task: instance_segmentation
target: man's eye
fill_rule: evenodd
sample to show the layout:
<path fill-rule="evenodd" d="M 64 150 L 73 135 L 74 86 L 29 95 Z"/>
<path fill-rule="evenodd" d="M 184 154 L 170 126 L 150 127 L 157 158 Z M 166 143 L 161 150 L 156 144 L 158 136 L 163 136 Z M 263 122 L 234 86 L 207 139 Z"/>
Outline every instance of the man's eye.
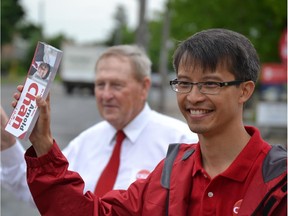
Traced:
<path fill-rule="evenodd" d="M 100 88 L 102 88 L 106 85 L 103 83 L 95 83 L 95 87 Z"/>
<path fill-rule="evenodd" d="M 186 87 L 191 85 L 187 82 L 183 81 L 178 81 L 178 83 L 177 84 L 182 87 Z"/>
<path fill-rule="evenodd" d="M 112 87 L 113 88 L 118 90 L 122 88 L 123 86 L 123 85 L 119 83 L 115 83 L 111 85 Z"/>
<path fill-rule="evenodd" d="M 218 87 L 218 83 L 214 82 L 204 82 L 202 85 L 207 88 L 214 88 Z"/>

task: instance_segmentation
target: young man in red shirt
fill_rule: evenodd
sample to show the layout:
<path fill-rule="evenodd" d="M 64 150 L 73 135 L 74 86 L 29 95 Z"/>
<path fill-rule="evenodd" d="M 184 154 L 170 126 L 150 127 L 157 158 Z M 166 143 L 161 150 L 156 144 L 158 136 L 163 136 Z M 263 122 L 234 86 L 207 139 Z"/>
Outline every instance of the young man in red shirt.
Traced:
<path fill-rule="evenodd" d="M 40 117 L 30 139 L 33 145 L 25 154 L 28 170 L 28 184 L 41 215 L 142 215 L 173 215 L 177 216 L 192 215 L 286 215 L 287 204 L 286 151 L 279 146 L 271 146 L 262 139 L 259 131 L 254 127 L 244 126 L 243 119 L 243 107 L 253 93 L 260 69 L 259 59 L 255 49 L 249 40 L 241 34 L 226 29 L 209 29 L 195 34 L 180 44 L 174 54 L 173 62 L 178 78 L 170 82 L 172 89 L 177 92 L 177 99 L 179 107 L 191 130 L 199 135 L 199 142 L 195 144 L 171 145 L 166 157 L 145 180 L 139 180 L 133 183 L 127 190 L 110 191 L 100 199 L 91 192 L 83 193 L 83 182 L 79 174 L 67 170 L 68 163 L 62 154 L 52 136 L 49 125 L 50 118 L 49 99 L 45 101 L 40 98 L 36 99 L 40 109 Z M 16 94 L 14 99 L 18 100 L 19 94 Z"/>

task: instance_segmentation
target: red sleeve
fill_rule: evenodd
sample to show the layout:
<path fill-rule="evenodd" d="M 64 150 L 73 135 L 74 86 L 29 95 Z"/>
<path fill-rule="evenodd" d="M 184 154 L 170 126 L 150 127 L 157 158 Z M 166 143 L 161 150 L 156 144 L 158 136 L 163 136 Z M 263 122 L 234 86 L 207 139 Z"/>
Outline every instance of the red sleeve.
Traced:
<path fill-rule="evenodd" d="M 141 215 L 142 202 L 142 198 L 146 183 L 140 181 L 129 188 L 129 191 L 111 191 L 101 199 L 90 192 L 83 194 L 84 182 L 78 173 L 67 170 L 68 166 L 68 162 L 55 142 L 54 141 L 52 148 L 47 154 L 37 158 L 33 147 L 30 147 L 25 154 L 25 158 L 27 165 L 27 182 L 38 209 L 43 216 L 52 216 L 59 215 L 63 216 L 70 215 L 78 216 L 87 215 L 95 216 L 102 215 L 125 215 Z"/>
<path fill-rule="evenodd" d="M 52 149 L 47 154 L 37 158 L 33 147 L 30 147 L 25 154 L 25 158 L 27 165 L 27 182 L 38 209 L 42 215 L 63 215 L 61 216 L 70 215 L 93 215 L 94 195 L 89 192 L 83 195 L 84 183 L 78 173 L 67 170 L 68 166 L 68 162 L 55 142 L 54 141 Z M 79 209 L 74 209 L 76 205 Z"/>

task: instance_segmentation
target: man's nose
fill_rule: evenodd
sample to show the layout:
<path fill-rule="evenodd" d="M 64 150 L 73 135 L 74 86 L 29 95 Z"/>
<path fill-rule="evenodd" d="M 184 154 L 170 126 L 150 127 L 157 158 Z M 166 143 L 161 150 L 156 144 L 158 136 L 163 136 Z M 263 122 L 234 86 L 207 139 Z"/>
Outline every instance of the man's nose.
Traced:
<path fill-rule="evenodd" d="M 200 91 L 199 87 L 197 85 L 193 85 L 191 90 L 188 94 L 187 92 L 187 99 L 193 103 L 200 101 L 203 101 L 205 99 L 205 95 L 202 93 Z"/>
<path fill-rule="evenodd" d="M 113 94 L 114 95 L 112 90 L 110 86 L 109 85 L 105 85 L 105 86 L 101 91 L 102 97 L 105 99 L 109 99 L 113 98 Z"/>

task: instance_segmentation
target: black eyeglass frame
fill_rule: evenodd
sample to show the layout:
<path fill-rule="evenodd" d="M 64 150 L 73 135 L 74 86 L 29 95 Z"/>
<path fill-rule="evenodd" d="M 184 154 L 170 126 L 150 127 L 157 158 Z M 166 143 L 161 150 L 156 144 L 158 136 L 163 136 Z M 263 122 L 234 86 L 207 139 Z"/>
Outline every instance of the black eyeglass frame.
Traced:
<path fill-rule="evenodd" d="M 204 82 L 196 82 L 180 81 L 175 79 L 169 82 L 169 83 L 173 91 L 178 92 L 176 93 L 181 93 L 185 94 L 191 92 L 193 86 L 195 85 L 197 86 L 199 91 L 204 94 L 209 94 L 213 95 L 214 94 L 218 94 L 218 92 L 216 93 L 206 93 L 201 91 L 203 85 L 212 84 L 218 85 L 220 88 L 223 87 L 228 86 L 239 85 L 244 82 L 247 82 L 244 80 L 236 80 L 224 82 L 216 82 L 212 81 Z M 180 82 L 184 84 L 189 86 L 190 87 L 189 91 L 185 92 L 177 91 L 177 89 L 173 87 Z"/>

